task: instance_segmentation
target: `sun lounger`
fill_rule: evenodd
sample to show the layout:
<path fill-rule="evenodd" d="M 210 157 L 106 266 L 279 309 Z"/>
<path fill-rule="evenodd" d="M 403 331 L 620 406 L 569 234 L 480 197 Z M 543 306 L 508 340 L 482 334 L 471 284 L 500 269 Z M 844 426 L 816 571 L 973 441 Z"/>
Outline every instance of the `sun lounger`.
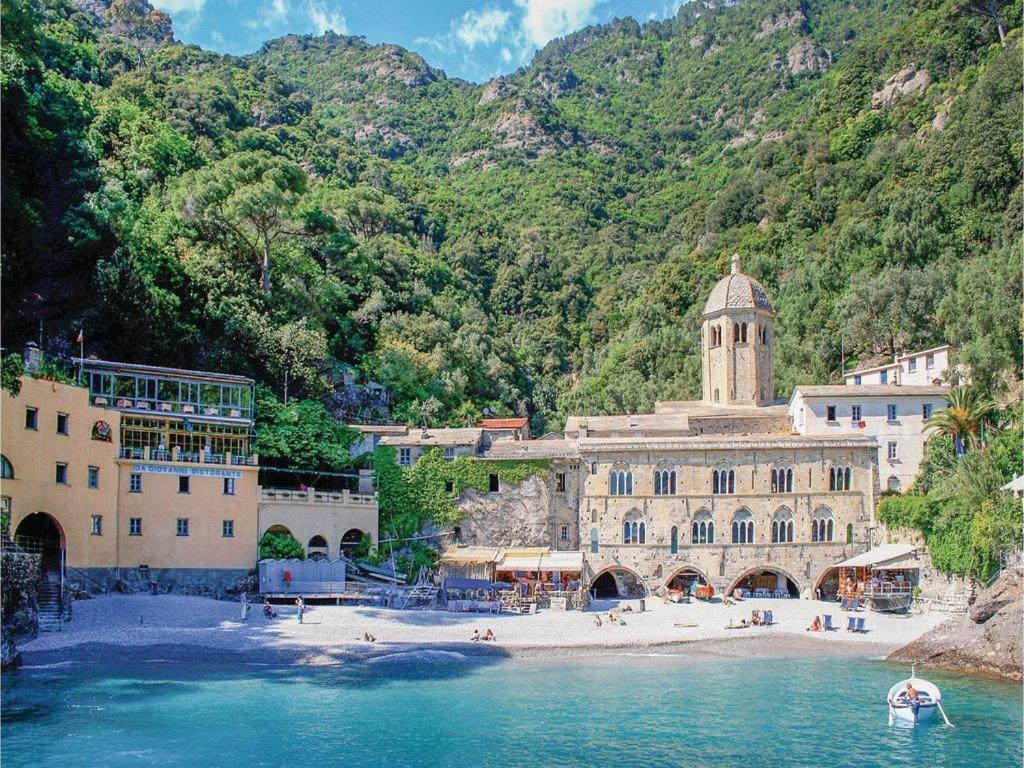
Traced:
<path fill-rule="evenodd" d="M 764 611 L 762 615 L 762 624 L 765 625 L 770 626 L 774 623 L 773 620 L 773 615 L 772 611 Z"/>
<path fill-rule="evenodd" d="M 865 633 L 868 631 L 865 627 L 865 617 L 860 617 L 856 619 L 856 627 L 855 631 L 858 632 Z"/>
<path fill-rule="evenodd" d="M 848 611 L 850 603 L 849 599 L 845 598 L 842 598 L 841 603 L 841 611 Z"/>
<path fill-rule="evenodd" d="M 833 625 L 831 615 L 823 615 L 824 624 L 823 625 L 825 630 L 830 631 L 834 631 L 838 628 Z"/>
<path fill-rule="evenodd" d="M 848 622 L 847 631 L 856 631 L 857 618 L 852 616 L 848 618 Z"/>

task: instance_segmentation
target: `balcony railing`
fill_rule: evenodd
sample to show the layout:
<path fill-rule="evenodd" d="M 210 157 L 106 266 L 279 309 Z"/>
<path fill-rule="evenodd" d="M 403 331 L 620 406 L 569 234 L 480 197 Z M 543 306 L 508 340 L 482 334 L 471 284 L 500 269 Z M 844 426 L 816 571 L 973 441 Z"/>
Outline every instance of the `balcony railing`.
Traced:
<path fill-rule="evenodd" d="M 129 460 L 171 462 L 239 466 L 258 466 L 258 454 L 247 455 L 227 453 L 195 452 L 182 451 L 177 448 L 169 450 L 164 449 L 121 447 L 119 451 L 119 458 Z"/>
<path fill-rule="evenodd" d="M 376 495 L 371 494 L 362 494 L 352 493 L 348 490 L 338 491 L 318 491 L 312 488 L 304 490 L 300 489 L 288 489 L 265 487 L 261 487 L 261 501 L 268 502 L 286 502 L 292 504 L 302 504 L 317 505 L 321 504 L 348 505 L 377 505 Z"/>
<path fill-rule="evenodd" d="M 105 395 L 93 395 L 92 400 L 93 405 L 104 407 L 111 407 L 121 410 L 140 412 L 152 412 L 158 414 L 169 414 L 185 416 L 203 416 L 252 421 L 252 409 L 238 406 L 213 406 L 201 405 L 196 403 L 150 399 L 139 399 L 127 397 L 112 397 Z"/>

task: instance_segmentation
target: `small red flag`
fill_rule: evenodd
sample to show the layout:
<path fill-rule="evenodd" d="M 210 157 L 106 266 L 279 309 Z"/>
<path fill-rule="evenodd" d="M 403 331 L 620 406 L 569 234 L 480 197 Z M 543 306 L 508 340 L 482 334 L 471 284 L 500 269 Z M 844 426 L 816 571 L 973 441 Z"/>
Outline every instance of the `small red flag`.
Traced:
<path fill-rule="evenodd" d="M 78 333 L 77 340 L 76 338 L 76 343 L 80 344 L 84 342 L 84 329 L 81 329 Z"/>

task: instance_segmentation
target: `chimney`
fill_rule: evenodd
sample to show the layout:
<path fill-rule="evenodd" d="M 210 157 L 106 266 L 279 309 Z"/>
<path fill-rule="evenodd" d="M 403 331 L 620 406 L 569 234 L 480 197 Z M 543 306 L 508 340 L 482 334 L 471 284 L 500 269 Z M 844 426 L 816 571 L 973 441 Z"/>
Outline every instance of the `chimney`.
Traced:
<path fill-rule="evenodd" d="M 23 358 L 24 368 L 26 372 L 32 373 L 36 372 L 40 369 L 42 361 L 42 353 L 38 346 L 33 341 L 28 341 L 23 350 Z"/>
<path fill-rule="evenodd" d="M 740 274 L 740 257 L 738 253 L 734 253 L 731 260 L 731 274 Z"/>

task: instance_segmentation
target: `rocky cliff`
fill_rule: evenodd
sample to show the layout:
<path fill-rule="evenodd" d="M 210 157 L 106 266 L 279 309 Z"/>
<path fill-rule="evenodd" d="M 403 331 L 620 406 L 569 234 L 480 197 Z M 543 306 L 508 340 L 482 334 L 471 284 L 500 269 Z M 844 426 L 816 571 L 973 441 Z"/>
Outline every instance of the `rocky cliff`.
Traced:
<path fill-rule="evenodd" d="M 1020 568 L 1006 570 L 992 585 L 980 593 L 969 612 L 959 615 L 940 625 L 928 633 L 891 654 L 888 660 L 920 663 L 940 667 L 961 669 L 973 673 L 995 675 L 1018 681 L 1024 679 L 1024 656 L 1022 650 L 1022 584 L 1024 573 Z"/>
<path fill-rule="evenodd" d="M 0 556 L 0 584 L 2 595 L 2 611 L 0 615 L 0 669 L 10 669 L 20 664 L 20 655 L 15 644 L 35 637 L 38 633 L 37 599 L 40 575 L 38 555 L 18 551 L 4 550 Z"/>

